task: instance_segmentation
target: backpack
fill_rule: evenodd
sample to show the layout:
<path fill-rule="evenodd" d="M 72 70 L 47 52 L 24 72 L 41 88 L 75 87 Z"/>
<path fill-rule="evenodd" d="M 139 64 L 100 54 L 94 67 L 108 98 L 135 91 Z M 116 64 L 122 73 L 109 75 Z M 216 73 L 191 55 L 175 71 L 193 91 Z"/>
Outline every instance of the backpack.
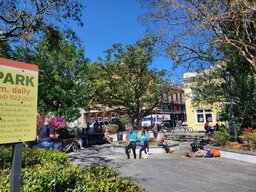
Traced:
<path fill-rule="evenodd" d="M 215 149 L 211 149 L 210 151 L 209 149 L 209 153 L 214 157 L 220 157 L 220 151 Z"/>
<path fill-rule="evenodd" d="M 209 158 L 213 157 L 211 153 L 209 152 L 207 152 L 204 157 L 207 158 Z"/>
<path fill-rule="evenodd" d="M 203 149 L 203 145 L 199 143 L 192 143 L 190 144 L 192 152 L 195 152 L 201 149 Z"/>

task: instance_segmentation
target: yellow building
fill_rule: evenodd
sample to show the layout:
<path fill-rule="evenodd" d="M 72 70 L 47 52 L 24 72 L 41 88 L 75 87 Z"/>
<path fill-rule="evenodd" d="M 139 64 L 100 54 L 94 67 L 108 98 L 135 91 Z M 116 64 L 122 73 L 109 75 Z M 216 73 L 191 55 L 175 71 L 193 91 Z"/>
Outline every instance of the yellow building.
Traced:
<path fill-rule="evenodd" d="M 196 106 L 192 101 L 193 95 L 194 97 L 191 87 L 195 81 L 193 80 L 199 75 L 205 74 L 209 73 L 205 71 L 201 73 L 203 74 L 195 73 L 185 73 L 184 76 L 184 85 L 185 101 L 186 111 L 187 121 L 188 127 L 192 127 L 194 131 L 204 131 L 204 124 L 208 118 L 210 126 L 214 126 L 217 122 L 218 114 L 220 111 L 222 103 L 216 103 L 212 105 L 210 105 L 206 103 L 201 103 Z"/>

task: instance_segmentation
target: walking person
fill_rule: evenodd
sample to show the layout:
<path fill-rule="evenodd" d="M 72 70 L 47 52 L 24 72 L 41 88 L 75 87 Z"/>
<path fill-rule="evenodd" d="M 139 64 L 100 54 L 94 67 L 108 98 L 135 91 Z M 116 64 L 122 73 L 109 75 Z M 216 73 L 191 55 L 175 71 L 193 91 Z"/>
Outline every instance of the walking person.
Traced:
<path fill-rule="evenodd" d="M 147 156 L 146 148 L 147 150 L 148 146 L 149 138 L 148 133 L 147 135 L 145 129 L 142 129 L 141 135 L 138 140 L 140 141 L 140 144 L 141 148 L 139 152 L 139 159 L 141 159 L 142 155 L 142 151 L 144 151 Z"/>
<path fill-rule="evenodd" d="M 132 127 L 130 127 L 128 128 L 129 132 L 127 136 L 127 138 L 129 141 L 128 147 L 127 145 L 125 148 L 125 152 L 127 156 L 128 159 L 130 159 L 129 151 L 131 148 L 134 156 L 134 159 L 136 159 L 136 142 L 138 139 L 136 132 L 132 130 Z"/>

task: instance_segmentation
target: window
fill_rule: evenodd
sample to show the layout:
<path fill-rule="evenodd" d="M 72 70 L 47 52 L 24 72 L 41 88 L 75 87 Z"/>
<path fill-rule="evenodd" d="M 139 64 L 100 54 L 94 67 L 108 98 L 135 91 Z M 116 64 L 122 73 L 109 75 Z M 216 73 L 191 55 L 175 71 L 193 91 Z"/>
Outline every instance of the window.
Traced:
<path fill-rule="evenodd" d="M 100 121 L 102 120 L 102 117 L 100 113 L 97 115 L 97 120 Z"/>
<path fill-rule="evenodd" d="M 104 119 L 102 120 L 107 121 L 108 121 L 108 114 L 106 113 L 104 113 Z"/>
<path fill-rule="evenodd" d="M 90 116 L 90 124 L 94 122 L 94 115 L 92 113 Z"/>
<path fill-rule="evenodd" d="M 212 110 L 210 109 L 205 109 L 203 110 L 199 109 L 201 110 L 196 110 L 196 119 L 197 123 L 205 123 L 207 119 L 209 122 L 213 122 L 212 117 Z"/>

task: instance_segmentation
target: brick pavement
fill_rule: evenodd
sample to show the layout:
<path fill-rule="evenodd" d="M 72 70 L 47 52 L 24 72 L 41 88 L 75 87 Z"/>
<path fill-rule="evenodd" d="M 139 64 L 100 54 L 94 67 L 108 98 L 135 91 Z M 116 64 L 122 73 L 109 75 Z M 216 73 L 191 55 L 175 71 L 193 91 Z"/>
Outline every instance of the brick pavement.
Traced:
<path fill-rule="evenodd" d="M 115 153 L 111 152 L 108 145 L 96 146 L 86 149 L 78 153 L 71 153 L 71 160 L 75 163 L 80 163 L 85 166 L 89 165 L 92 162 L 104 163 L 117 169 L 124 176 L 130 176 L 135 179 L 150 192 L 217 192 L 215 191 L 224 192 L 256 192 L 256 164 L 249 163 L 225 158 L 194 158 L 188 159 L 180 157 L 182 153 L 190 149 L 188 143 L 182 143 L 180 146 L 180 150 L 173 154 L 151 154 L 148 159 L 126 159 L 125 154 Z"/>

